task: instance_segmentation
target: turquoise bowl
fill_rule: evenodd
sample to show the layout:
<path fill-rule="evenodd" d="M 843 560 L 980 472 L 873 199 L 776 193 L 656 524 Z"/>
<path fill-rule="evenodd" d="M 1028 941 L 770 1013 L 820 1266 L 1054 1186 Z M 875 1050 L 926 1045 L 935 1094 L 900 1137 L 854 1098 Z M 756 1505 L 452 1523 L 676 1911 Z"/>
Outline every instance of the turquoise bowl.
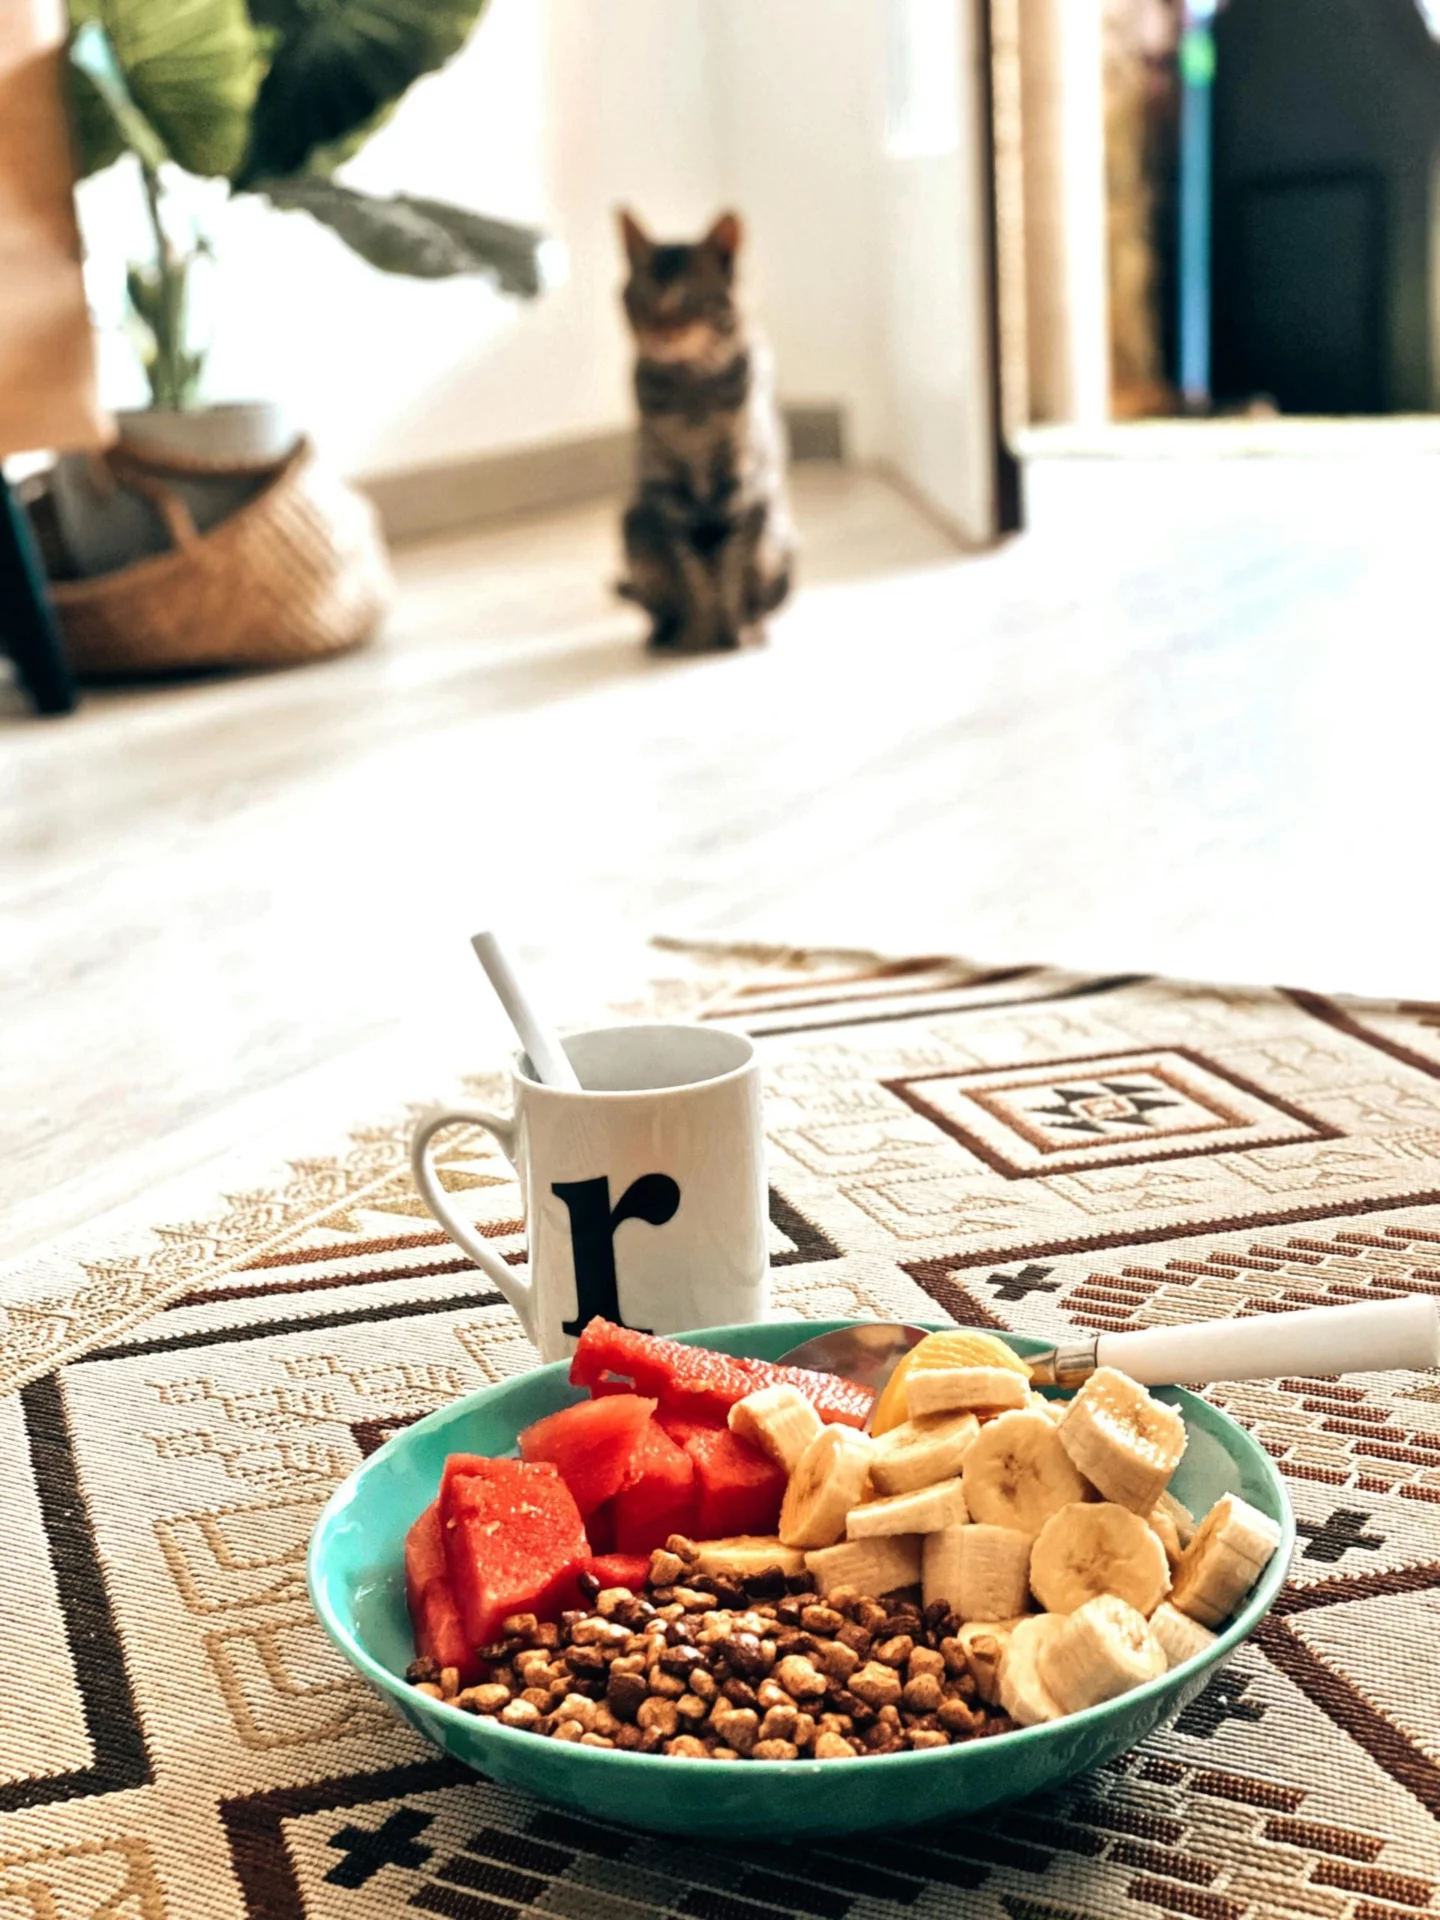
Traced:
<path fill-rule="evenodd" d="M 512 1451 L 521 1428 L 582 1397 L 559 1362 L 458 1400 L 395 1435 L 353 1473 L 328 1502 L 311 1537 L 307 1568 L 309 1591 L 321 1623 L 342 1654 L 409 1724 L 439 1748 L 476 1771 L 602 1821 L 694 1837 L 769 1836 L 799 1839 L 915 1825 L 1029 1795 L 1098 1765 L 1138 1742 L 1184 1707 L 1269 1610 L 1285 1578 L 1295 1538 L 1293 1517 L 1280 1476 L 1264 1450 L 1228 1416 L 1183 1389 L 1161 1389 L 1157 1397 L 1180 1409 L 1189 1439 L 1174 1485 L 1179 1497 L 1200 1513 L 1226 1491 L 1237 1493 L 1281 1525 L 1281 1546 L 1244 1607 L 1207 1652 L 1129 1694 L 1060 1721 L 950 1748 L 832 1762 L 689 1762 L 555 1742 L 507 1728 L 416 1693 L 402 1678 L 414 1650 L 404 1598 L 403 1543 L 409 1523 L 434 1496 L 446 1455 L 456 1450 L 501 1455 Z M 847 1323 L 792 1320 L 697 1331 L 684 1339 L 730 1353 L 775 1359 L 804 1339 Z M 1020 1354 L 1042 1350 L 1043 1342 L 1007 1335 Z"/>

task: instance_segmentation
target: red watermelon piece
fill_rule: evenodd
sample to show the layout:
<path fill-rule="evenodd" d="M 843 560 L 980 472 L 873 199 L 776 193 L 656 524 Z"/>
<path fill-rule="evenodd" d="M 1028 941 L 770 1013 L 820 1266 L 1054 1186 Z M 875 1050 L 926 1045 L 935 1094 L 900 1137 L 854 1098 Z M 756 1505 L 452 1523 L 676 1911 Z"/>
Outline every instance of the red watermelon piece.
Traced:
<path fill-rule="evenodd" d="M 502 1620 L 511 1613 L 530 1612 L 549 1619 L 577 1601 L 576 1577 L 591 1553 L 574 1499 L 552 1463 L 467 1457 L 465 1469 L 447 1461 L 440 1503 L 441 1528 L 449 1580 L 468 1645 L 479 1648 L 495 1638 Z"/>
<path fill-rule="evenodd" d="M 586 1569 L 600 1581 L 602 1588 L 625 1587 L 636 1593 L 643 1593 L 648 1580 L 649 1553 L 629 1554 L 611 1553 L 594 1556 L 587 1562 Z"/>
<path fill-rule="evenodd" d="M 523 1460 L 552 1462 L 570 1490 L 582 1515 L 588 1515 L 615 1495 L 631 1476 L 636 1452 L 657 1402 L 631 1393 L 583 1401 L 544 1418 L 524 1430 L 518 1438 Z"/>
<path fill-rule="evenodd" d="M 695 1467 L 687 1452 L 670 1438 L 657 1423 L 650 1422 L 635 1458 L 635 1475 L 630 1484 L 619 1492 L 612 1503 L 614 1551 L 624 1554 L 647 1554 L 674 1532 L 691 1533 L 695 1520 Z"/>
<path fill-rule="evenodd" d="M 747 1535 L 773 1535 L 776 1531 L 787 1479 L 785 1470 L 727 1428 L 695 1427 L 683 1444 L 694 1466 L 697 1492 L 695 1537 L 702 1540 Z"/>
<path fill-rule="evenodd" d="M 615 1532 L 614 1503 L 612 1499 L 604 1503 L 585 1517 L 585 1528 L 593 1556 L 603 1556 L 613 1552 Z"/>
<path fill-rule="evenodd" d="M 587 1324 L 577 1344 L 570 1371 L 571 1383 L 610 1392 L 612 1374 L 631 1381 L 636 1392 L 659 1399 L 662 1409 L 702 1419 L 723 1422 L 731 1405 L 764 1386 L 791 1383 L 814 1405 L 821 1418 L 863 1428 L 873 1400 L 872 1391 L 827 1375 L 750 1358 L 725 1355 L 637 1332 L 596 1317 Z"/>
<path fill-rule="evenodd" d="M 479 1676 L 479 1665 L 465 1636 L 448 1575 L 437 1499 L 417 1518 L 407 1534 L 405 1550 L 406 1598 L 418 1655 L 433 1658 L 441 1667 L 456 1666 L 463 1684 L 471 1683 Z"/>
<path fill-rule="evenodd" d="M 723 1429 L 726 1425 L 724 1419 L 700 1419 L 687 1414 L 675 1413 L 661 1406 L 655 1417 L 658 1423 L 675 1444 L 683 1448 L 691 1436 L 697 1433 L 713 1432 Z"/>

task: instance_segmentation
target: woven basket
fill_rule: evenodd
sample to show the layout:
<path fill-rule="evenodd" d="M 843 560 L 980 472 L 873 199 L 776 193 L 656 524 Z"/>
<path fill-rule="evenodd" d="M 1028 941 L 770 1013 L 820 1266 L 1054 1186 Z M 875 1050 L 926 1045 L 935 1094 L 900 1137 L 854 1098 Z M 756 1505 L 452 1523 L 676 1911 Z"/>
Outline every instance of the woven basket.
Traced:
<path fill-rule="evenodd" d="M 371 505 L 319 462 L 309 442 L 300 442 L 260 492 L 206 534 L 199 533 L 183 500 L 166 482 L 165 475 L 214 470 L 167 455 L 163 461 L 120 446 L 106 456 L 118 480 L 155 502 L 175 543 L 172 550 L 95 579 L 53 582 L 50 589 L 71 661 L 81 673 L 120 673 L 301 663 L 349 648 L 368 638 L 389 606 L 393 585 L 376 518 Z"/>

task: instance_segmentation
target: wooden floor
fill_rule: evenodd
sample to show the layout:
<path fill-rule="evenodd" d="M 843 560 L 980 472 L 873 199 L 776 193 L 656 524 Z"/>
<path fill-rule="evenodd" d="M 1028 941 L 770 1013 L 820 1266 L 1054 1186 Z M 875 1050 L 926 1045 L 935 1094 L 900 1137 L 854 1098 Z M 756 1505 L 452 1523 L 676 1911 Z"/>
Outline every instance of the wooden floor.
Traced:
<path fill-rule="evenodd" d="M 0 889 L 6 962 L 0 984 L 0 1251 L 33 1244 L 256 1123 L 305 1078 L 418 1020 L 442 1034 L 467 1066 L 499 1046 L 464 935 L 490 920 L 511 929 L 548 978 L 592 959 L 601 970 L 639 933 L 756 934 L 1031 960 L 1440 997 L 1436 774 L 1440 681 L 1434 551 L 1439 459 L 1398 445 L 1391 455 L 1186 461 L 1047 458 L 1029 472 L 1033 532 L 993 554 L 965 556 L 881 480 L 813 466 L 799 474 L 806 584 L 763 652 L 663 663 L 641 652 L 634 615 L 611 600 L 614 508 L 590 506 L 411 547 L 399 557 L 402 601 L 384 640 L 362 654 L 299 672 L 93 695 L 71 721 L 36 723 L 11 696 L 0 711 Z"/>

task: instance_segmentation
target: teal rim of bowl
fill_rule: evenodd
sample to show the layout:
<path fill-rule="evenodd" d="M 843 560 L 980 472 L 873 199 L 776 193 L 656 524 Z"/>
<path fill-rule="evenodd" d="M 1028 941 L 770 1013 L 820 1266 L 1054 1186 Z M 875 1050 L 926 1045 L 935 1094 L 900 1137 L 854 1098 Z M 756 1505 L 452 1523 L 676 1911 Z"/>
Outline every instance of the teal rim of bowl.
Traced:
<path fill-rule="evenodd" d="M 1217 1664 L 1249 1636 L 1272 1606 L 1288 1574 L 1296 1537 L 1295 1520 L 1284 1482 L 1265 1450 L 1238 1422 L 1184 1388 L 1174 1388 L 1188 1430 L 1192 1424 L 1218 1441 L 1235 1464 L 1249 1469 L 1271 1490 L 1282 1537 L 1262 1576 L 1237 1615 L 1210 1646 L 1156 1678 L 1100 1704 L 1051 1721 L 986 1737 L 985 1748 L 1007 1754 L 1038 1744 L 1058 1726 L 1084 1721 L 1101 1733 L 1135 1706 L 1171 1688 L 1197 1663 Z M 345 1658 L 380 1691 L 423 1712 L 467 1728 L 480 1719 L 494 1738 L 533 1744 L 537 1735 L 414 1693 L 413 1685 L 383 1666 L 362 1646 L 330 1606 L 318 1568 L 318 1550 L 332 1517 L 351 1501 L 359 1481 L 393 1449 L 399 1452 L 415 1436 L 454 1417 L 456 1400 L 398 1432 L 351 1472 L 325 1504 L 312 1533 L 305 1564 L 309 1598 L 325 1632 Z M 889 1779 L 898 1765 L 940 1765 L 977 1745 L 971 1740 L 943 1748 L 854 1757 L 845 1767 L 845 1779 L 855 1779 L 858 1770 L 884 1766 Z M 573 1750 L 594 1762 L 642 1770 L 647 1776 L 657 1768 L 674 1768 L 673 1756 L 580 1747 Z M 776 1330 L 787 1323 L 779 1320 L 696 1329 L 666 1337 L 691 1345 L 742 1339 L 762 1327 Z M 1022 1356 L 1051 1350 L 1051 1343 L 1037 1337 L 993 1331 Z M 794 1319 L 797 1340 L 867 1321 L 812 1321 Z M 785 1775 L 792 1772 L 794 1761 L 745 1761 L 746 1774 Z M 508 1380 L 459 1399 L 478 1399 L 512 1384 Z M 914 1322 L 935 1331 L 953 1331 L 952 1322 Z M 569 1369 L 564 1361 L 548 1363 L 557 1369 Z"/>

